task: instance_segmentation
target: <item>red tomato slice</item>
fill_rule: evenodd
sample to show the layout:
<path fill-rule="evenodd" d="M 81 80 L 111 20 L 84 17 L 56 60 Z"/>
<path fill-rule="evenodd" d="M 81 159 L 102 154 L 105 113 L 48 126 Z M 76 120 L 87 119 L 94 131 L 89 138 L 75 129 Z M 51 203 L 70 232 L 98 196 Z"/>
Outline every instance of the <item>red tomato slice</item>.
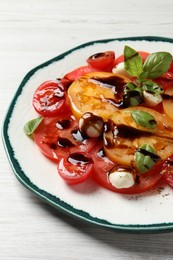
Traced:
<path fill-rule="evenodd" d="M 170 71 L 166 72 L 163 76 L 162 74 L 162 78 L 164 78 L 168 80 L 173 80 L 173 72 L 168 72 Z"/>
<path fill-rule="evenodd" d="M 163 75 L 162 74 L 162 78 L 164 78 L 168 80 L 173 80 L 173 62 L 172 62 L 168 71 Z"/>
<path fill-rule="evenodd" d="M 163 175 L 165 181 L 169 186 L 173 187 L 173 155 L 169 157 L 164 163 L 162 168 L 162 172 L 161 172 Z"/>
<path fill-rule="evenodd" d="M 68 73 L 63 77 L 62 82 L 65 82 L 66 85 L 70 85 L 72 82 L 85 75 L 91 72 L 94 72 L 99 70 L 95 68 L 88 65 L 87 66 L 83 66 L 79 67 L 76 69 Z"/>
<path fill-rule="evenodd" d="M 173 80 L 169 80 L 163 77 L 159 77 L 159 78 L 152 80 L 155 82 L 161 87 L 165 90 L 171 87 L 173 87 Z"/>
<path fill-rule="evenodd" d="M 62 108 L 65 103 L 65 91 L 64 87 L 60 84 L 58 80 L 56 81 L 47 81 L 41 84 L 36 90 L 33 97 L 33 105 L 37 113 L 44 116 L 52 116 L 57 115 Z"/>
<path fill-rule="evenodd" d="M 105 52 L 97 53 L 91 56 L 87 59 L 87 63 L 94 68 L 101 70 L 108 71 L 112 71 L 112 69 L 114 65 L 115 53 L 112 51 L 107 51 Z"/>
<path fill-rule="evenodd" d="M 84 153 L 90 151 L 96 143 L 97 139 L 87 139 L 83 137 L 81 133 L 78 129 L 78 122 L 74 118 L 71 113 L 71 111 L 67 108 L 65 113 L 60 115 L 57 117 L 45 117 L 37 128 L 34 133 L 34 140 L 41 150 L 42 153 L 51 160 L 58 161 L 62 158 L 67 156 L 72 153 L 80 152 Z"/>
<path fill-rule="evenodd" d="M 92 156 L 94 163 L 94 169 L 93 176 L 97 183 L 106 188 L 110 190 L 118 193 L 129 194 L 136 194 L 144 192 L 149 190 L 153 188 L 160 182 L 163 177 L 160 173 L 162 166 L 161 164 L 158 164 L 145 174 L 140 174 L 138 180 L 136 184 L 129 188 L 125 188 L 119 189 L 115 187 L 109 182 L 109 177 L 108 179 L 109 172 L 113 170 L 115 166 L 117 165 L 112 162 L 106 157 L 104 156 L 102 143 L 98 143 L 100 144 L 95 148 L 94 149 L 94 153 L 93 151 Z M 98 151 L 103 151 L 101 152 Z"/>
<path fill-rule="evenodd" d="M 100 141 L 91 153 L 91 156 L 94 162 L 94 165 L 93 176 L 97 183 L 106 188 L 110 190 L 111 190 L 115 191 L 108 179 L 108 174 L 116 165 L 106 157 L 103 148 L 103 141 Z"/>
<path fill-rule="evenodd" d="M 93 163 L 92 159 L 84 154 L 80 153 L 72 153 L 74 154 L 70 154 L 68 157 L 64 158 L 61 159 L 58 165 L 58 172 L 61 177 L 69 184 L 77 184 L 85 181 L 91 175 L 93 168 Z"/>
<path fill-rule="evenodd" d="M 143 62 L 144 62 L 150 53 L 143 51 L 138 51 L 138 53 L 139 53 L 141 57 Z M 114 66 L 122 62 L 124 62 L 124 55 L 123 54 L 121 55 L 115 59 L 114 64 Z"/>
<path fill-rule="evenodd" d="M 173 60 L 170 66 L 169 71 L 170 72 L 172 72 L 173 74 Z"/>

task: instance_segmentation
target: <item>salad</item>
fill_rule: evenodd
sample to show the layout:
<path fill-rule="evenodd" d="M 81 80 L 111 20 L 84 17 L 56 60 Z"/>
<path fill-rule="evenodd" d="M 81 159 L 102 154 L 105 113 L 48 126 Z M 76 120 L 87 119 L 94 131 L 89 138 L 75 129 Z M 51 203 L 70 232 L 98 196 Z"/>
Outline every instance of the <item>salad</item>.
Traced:
<path fill-rule="evenodd" d="M 152 53 L 137 50 L 125 45 L 123 54 L 117 58 L 114 51 L 108 51 L 94 54 L 86 60 L 86 64 L 69 72 L 62 77 L 44 82 L 34 91 L 32 103 L 33 107 L 38 114 L 37 118 L 32 119 L 24 125 L 24 133 L 31 137 L 44 155 L 57 164 L 57 173 L 69 184 L 77 184 L 85 181 L 89 178 L 93 178 L 98 184 L 112 191 L 125 194 L 138 194 L 153 189 L 159 184 L 165 184 L 173 187 L 173 65 L 173 58 L 171 54 L 163 51 Z"/>

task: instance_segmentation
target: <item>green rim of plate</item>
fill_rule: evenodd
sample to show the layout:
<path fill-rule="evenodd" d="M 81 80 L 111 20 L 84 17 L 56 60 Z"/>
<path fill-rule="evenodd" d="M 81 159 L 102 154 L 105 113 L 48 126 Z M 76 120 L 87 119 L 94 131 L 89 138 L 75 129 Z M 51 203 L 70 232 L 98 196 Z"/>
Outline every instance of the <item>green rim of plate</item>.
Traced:
<path fill-rule="evenodd" d="M 91 216 L 86 212 L 82 210 L 76 209 L 72 206 L 49 193 L 41 189 L 34 184 L 30 180 L 22 169 L 19 162 L 15 157 L 14 151 L 9 139 L 8 130 L 10 119 L 13 114 L 13 110 L 18 98 L 21 93 L 27 82 L 37 70 L 41 69 L 47 66 L 56 61 L 62 60 L 66 56 L 75 51 L 95 44 L 103 43 L 107 43 L 113 41 L 146 41 L 153 42 L 151 41 L 160 42 L 166 42 L 173 43 L 173 39 L 171 38 L 152 36 L 142 36 L 138 37 L 133 37 L 115 38 L 91 41 L 78 46 L 67 51 L 34 68 L 29 72 L 26 75 L 23 79 L 10 105 L 5 118 L 2 130 L 2 137 L 6 153 L 14 173 L 20 182 L 40 198 L 55 208 L 64 212 L 72 216 L 77 218 L 102 227 L 109 228 L 119 232 L 145 233 L 170 232 L 173 230 L 173 223 L 160 223 L 156 224 L 136 225 L 113 224 L 105 220 L 96 218 Z"/>

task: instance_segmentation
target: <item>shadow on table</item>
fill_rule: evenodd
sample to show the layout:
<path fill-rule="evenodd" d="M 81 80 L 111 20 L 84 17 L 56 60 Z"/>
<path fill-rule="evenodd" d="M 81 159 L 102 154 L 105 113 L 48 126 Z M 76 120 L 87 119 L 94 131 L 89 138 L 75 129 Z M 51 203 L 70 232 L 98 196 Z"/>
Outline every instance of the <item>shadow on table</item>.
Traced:
<path fill-rule="evenodd" d="M 63 221 L 66 226 L 70 225 L 69 226 L 86 235 L 91 239 L 91 241 L 95 240 L 101 246 L 105 247 L 105 250 L 109 250 L 112 252 L 118 251 L 124 252 L 124 258 L 130 260 L 135 259 L 139 259 L 143 260 L 150 259 L 154 260 L 157 259 L 162 259 L 166 260 L 173 259 L 173 248 L 172 244 L 173 236 L 173 232 L 165 233 L 150 234 L 134 233 L 126 233 L 118 232 L 114 230 L 105 228 L 79 220 L 62 212 L 60 212 L 48 205 L 41 201 L 41 206 L 53 216 L 58 218 Z M 129 257 L 127 257 L 129 251 Z"/>

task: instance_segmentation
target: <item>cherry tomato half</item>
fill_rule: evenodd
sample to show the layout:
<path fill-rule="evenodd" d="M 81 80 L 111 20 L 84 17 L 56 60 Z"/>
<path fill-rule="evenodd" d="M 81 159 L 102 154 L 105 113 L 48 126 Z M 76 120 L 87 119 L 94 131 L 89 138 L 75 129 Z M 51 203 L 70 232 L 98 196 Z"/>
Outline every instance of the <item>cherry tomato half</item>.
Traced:
<path fill-rule="evenodd" d="M 163 175 L 165 181 L 169 186 L 173 187 L 173 155 L 171 156 L 163 163 L 162 172 L 161 172 Z"/>
<path fill-rule="evenodd" d="M 41 84 L 36 90 L 33 97 L 33 105 L 37 113 L 38 113 L 43 116 L 52 116 L 57 115 L 62 108 L 65 103 L 65 90 L 63 86 L 58 80 L 56 81 L 50 80 L 52 81 L 47 81 Z"/>
<path fill-rule="evenodd" d="M 128 188 L 125 188 L 119 189 L 113 186 L 110 182 L 108 176 L 109 172 L 113 170 L 116 165 L 112 162 L 104 155 L 102 142 L 94 150 L 92 154 L 92 156 L 94 163 L 94 167 L 93 176 L 97 183 L 106 188 L 110 190 L 118 193 L 129 194 L 136 194 L 144 192 L 149 190 L 153 188 L 160 182 L 163 177 L 160 173 L 162 166 L 161 164 L 158 164 L 146 173 L 144 174 L 140 174 L 137 183 L 132 186 Z"/>
<path fill-rule="evenodd" d="M 94 146 L 97 140 L 98 139 L 86 139 L 81 133 L 78 128 L 78 124 L 77 120 L 75 120 L 73 115 L 72 115 L 70 110 L 66 106 L 65 112 L 56 117 L 44 117 L 44 118 L 34 133 L 34 140 L 41 150 L 41 151 L 45 156 L 54 161 L 58 161 L 72 153 L 80 152 L 85 153 L 90 151 Z"/>
<path fill-rule="evenodd" d="M 108 71 L 112 71 L 112 69 L 114 65 L 115 53 L 112 51 L 107 51 L 105 52 L 97 53 L 91 56 L 87 59 L 87 63 L 94 68 L 101 70 Z"/>
<path fill-rule="evenodd" d="M 74 154 L 70 154 L 68 157 L 64 158 L 61 159 L 58 165 L 58 172 L 61 177 L 69 184 L 77 184 L 85 181 L 91 175 L 93 168 L 93 162 L 91 158 L 84 154 L 80 153 L 72 153 Z"/>

